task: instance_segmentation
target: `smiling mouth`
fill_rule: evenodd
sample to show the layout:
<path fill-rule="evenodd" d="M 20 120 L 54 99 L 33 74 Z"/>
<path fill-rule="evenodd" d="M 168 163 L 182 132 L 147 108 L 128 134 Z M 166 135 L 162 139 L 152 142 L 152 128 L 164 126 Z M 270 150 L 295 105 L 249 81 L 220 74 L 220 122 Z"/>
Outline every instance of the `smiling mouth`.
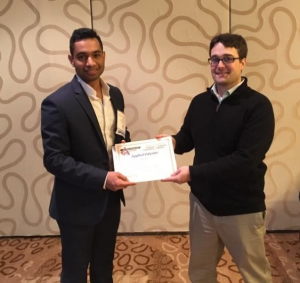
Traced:
<path fill-rule="evenodd" d="M 97 69 L 90 69 L 86 70 L 87 73 L 92 74 L 97 73 Z"/>

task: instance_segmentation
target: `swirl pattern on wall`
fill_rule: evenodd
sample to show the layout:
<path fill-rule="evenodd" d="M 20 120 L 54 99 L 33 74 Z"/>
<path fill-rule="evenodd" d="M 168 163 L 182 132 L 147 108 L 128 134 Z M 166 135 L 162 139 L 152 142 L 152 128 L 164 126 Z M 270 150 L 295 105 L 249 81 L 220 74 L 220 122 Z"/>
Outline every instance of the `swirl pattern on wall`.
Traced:
<path fill-rule="evenodd" d="M 106 54 L 106 69 L 102 78 L 121 89 L 125 98 L 127 123 L 133 140 L 154 138 L 157 133 L 174 134 L 179 130 L 191 99 L 212 84 L 207 58 L 210 39 L 219 32 L 232 32 L 242 34 L 248 42 L 249 54 L 244 74 L 249 80 L 251 87 L 265 94 L 272 102 L 276 120 L 276 130 L 273 144 L 266 158 L 268 169 L 266 176 L 267 226 L 268 230 L 299 229 L 300 208 L 298 198 L 300 183 L 299 161 L 300 157 L 300 101 L 298 93 L 300 82 L 299 31 L 300 1 L 265 0 L 257 1 L 220 0 L 216 1 L 204 0 L 173 1 L 169 0 L 121 0 L 54 0 L 50 1 L 28 0 L 17 1 L 3 0 L 0 4 L 0 165 L 0 235 L 43 235 L 59 233 L 56 224 L 48 215 L 48 209 L 53 177 L 45 171 L 42 162 L 42 149 L 40 133 L 40 104 L 42 99 L 72 78 L 74 70 L 67 61 L 69 36 L 75 28 L 93 26 L 102 38 Z M 119 232 L 162 231 L 186 231 L 188 227 L 188 200 L 189 186 L 154 182 L 148 182 L 125 190 L 127 205 L 123 210 Z M 178 166 L 192 164 L 193 152 L 176 157 Z"/>

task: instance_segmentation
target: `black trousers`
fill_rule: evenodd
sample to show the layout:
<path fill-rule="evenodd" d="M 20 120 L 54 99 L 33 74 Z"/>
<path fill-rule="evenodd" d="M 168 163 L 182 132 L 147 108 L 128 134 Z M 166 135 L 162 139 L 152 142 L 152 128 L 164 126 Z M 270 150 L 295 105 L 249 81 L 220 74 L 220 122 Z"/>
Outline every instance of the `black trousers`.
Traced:
<path fill-rule="evenodd" d="M 89 266 L 91 283 L 112 283 L 113 262 L 117 231 L 119 226 L 120 218 L 120 199 L 117 194 L 112 193 L 109 197 L 106 211 L 100 223 L 93 225 L 74 225 L 58 222 L 61 236 L 62 252 L 62 266 L 61 283 L 87 283 L 87 271 Z"/>

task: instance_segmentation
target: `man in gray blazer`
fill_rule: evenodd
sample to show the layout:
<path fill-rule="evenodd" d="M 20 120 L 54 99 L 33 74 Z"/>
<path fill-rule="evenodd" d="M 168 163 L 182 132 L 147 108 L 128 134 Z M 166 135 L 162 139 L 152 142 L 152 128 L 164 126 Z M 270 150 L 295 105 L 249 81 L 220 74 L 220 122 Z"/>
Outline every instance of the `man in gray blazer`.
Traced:
<path fill-rule="evenodd" d="M 74 31 L 70 39 L 70 51 L 69 60 L 77 73 L 71 81 L 44 99 L 41 109 L 42 116 L 41 123 L 41 129 L 44 151 L 44 167 L 55 176 L 54 185 L 49 209 L 51 217 L 57 221 L 60 230 L 62 246 L 62 266 L 61 283 L 87 283 L 87 269 L 90 268 L 90 283 L 113 283 L 112 276 L 114 252 L 117 232 L 120 220 L 120 199 L 125 204 L 124 196 L 122 189 L 135 184 L 129 181 L 124 175 L 113 171 L 112 152 L 112 146 L 123 141 L 130 141 L 130 136 L 126 126 L 124 114 L 124 102 L 122 94 L 119 89 L 104 82 L 101 76 L 105 67 L 105 55 L 101 39 L 93 29 L 81 28 Z"/>

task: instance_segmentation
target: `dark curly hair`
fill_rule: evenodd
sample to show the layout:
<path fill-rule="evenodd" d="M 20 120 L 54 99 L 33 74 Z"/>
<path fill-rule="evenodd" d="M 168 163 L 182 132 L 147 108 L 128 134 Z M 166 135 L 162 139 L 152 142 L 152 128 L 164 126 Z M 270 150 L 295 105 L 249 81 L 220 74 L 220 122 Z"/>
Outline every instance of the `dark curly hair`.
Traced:
<path fill-rule="evenodd" d="M 245 40 L 241 35 L 228 33 L 223 33 L 225 34 L 220 34 L 216 36 L 212 39 L 210 43 L 209 56 L 211 55 L 211 51 L 214 46 L 218 43 L 222 43 L 225 47 L 232 47 L 237 49 L 239 56 L 240 59 L 243 59 L 247 57 L 248 49 L 247 44 Z"/>

